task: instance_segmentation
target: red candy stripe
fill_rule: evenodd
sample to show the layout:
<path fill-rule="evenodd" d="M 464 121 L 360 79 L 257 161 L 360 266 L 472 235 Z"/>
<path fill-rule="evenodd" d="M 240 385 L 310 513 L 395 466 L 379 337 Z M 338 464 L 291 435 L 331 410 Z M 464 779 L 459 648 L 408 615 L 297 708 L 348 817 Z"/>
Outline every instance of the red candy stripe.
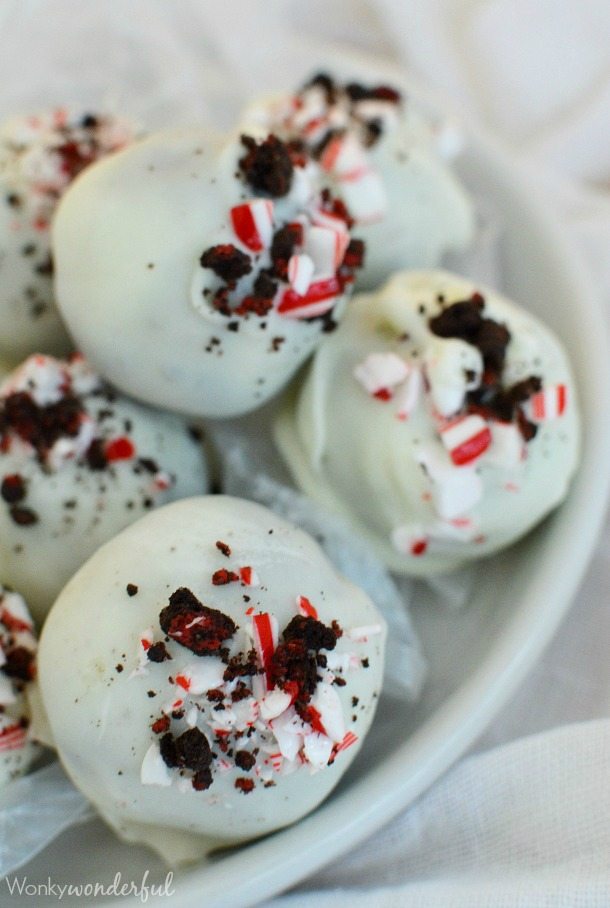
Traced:
<path fill-rule="evenodd" d="M 106 443 L 105 452 L 106 459 L 110 462 L 124 460 L 128 460 L 134 457 L 136 449 L 134 445 L 130 439 L 126 437 L 120 437 Z"/>
<path fill-rule="evenodd" d="M 318 613 L 315 607 L 311 603 L 307 597 L 303 596 L 299 596 L 297 600 L 297 604 L 299 612 L 306 617 L 310 617 L 318 620 Z"/>
<path fill-rule="evenodd" d="M 276 644 L 276 637 L 271 616 L 268 612 L 253 616 L 254 644 L 260 661 L 265 673 L 267 689 L 272 689 L 272 685 L 270 675 L 270 667 Z"/>
<path fill-rule="evenodd" d="M 314 314 L 321 314 L 331 308 L 333 299 L 342 292 L 341 282 L 334 276 L 328 279 L 316 282 L 311 284 L 306 294 L 302 296 L 298 294 L 293 290 L 286 290 L 282 296 L 277 310 L 281 315 L 295 317 L 312 317 L 312 310 L 316 304 L 327 304 L 321 306 L 320 312 Z"/>

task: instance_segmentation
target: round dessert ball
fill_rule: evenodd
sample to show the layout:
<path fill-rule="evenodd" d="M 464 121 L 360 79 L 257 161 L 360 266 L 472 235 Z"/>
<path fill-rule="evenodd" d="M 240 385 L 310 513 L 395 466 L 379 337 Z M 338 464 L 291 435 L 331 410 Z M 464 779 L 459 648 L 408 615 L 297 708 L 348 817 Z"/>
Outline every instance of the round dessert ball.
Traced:
<path fill-rule="evenodd" d="M 579 417 L 573 378 L 564 350 L 549 328 L 499 294 L 444 271 L 420 271 L 396 273 L 377 294 L 356 297 L 340 330 L 319 351 L 300 390 L 286 406 L 276 426 L 277 443 L 298 485 L 315 499 L 349 518 L 392 569 L 409 575 L 443 571 L 506 546 L 524 534 L 563 500 L 579 458 Z"/>
<path fill-rule="evenodd" d="M 172 500 L 207 491 L 207 477 L 202 446 L 179 417 L 151 410 L 119 396 L 103 383 L 79 354 L 66 361 L 34 354 L 0 384 L 0 578 L 24 594 L 36 619 L 41 622 L 53 601 L 70 576 L 104 542 L 148 510 Z"/>
<path fill-rule="evenodd" d="M 123 838 L 148 843 L 172 861 L 196 857 L 213 847 L 241 842 L 286 826 L 309 812 L 326 797 L 353 760 L 372 721 L 381 684 L 386 625 L 369 598 L 337 573 L 311 537 L 258 504 L 222 495 L 180 501 L 147 515 L 97 551 L 65 587 L 50 613 L 41 639 L 39 669 L 42 695 L 58 752 L 72 780 Z"/>
<path fill-rule="evenodd" d="M 0 128 L 0 316 L 3 327 L 0 343 L 0 355 L 15 363 L 34 351 L 65 354 L 71 345 L 54 303 L 52 280 L 53 272 L 49 229 L 58 200 L 75 177 L 93 162 L 123 147 L 133 139 L 134 127 L 123 119 L 109 115 L 81 114 L 75 117 L 62 108 L 53 111 L 11 119 Z"/>
<path fill-rule="evenodd" d="M 30 731 L 30 713 L 27 701 L 27 691 L 36 676 L 35 664 L 37 644 L 33 622 L 24 600 L 21 595 L 0 585 L 0 787 L 25 772 L 38 752 Z"/>
<path fill-rule="evenodd" d="M 363 253 L 362 244 L 351 240 L 349 214 L 342 203 L 320 188 L 320 170 L 301 149 L 270 136 L 221 138 L 199 131 L 155 135 L 91 169 L 66 193 L 54 225 L 56 288 L 61 311 L 78 344 L 98 370 L 121 389 L 149 403 L 200 416 L 223 417 L 240 415 L 261 405 L 286 383 L 324 335 L 336 325 Z"/>
<path fill-rule="evenodd" d="M 357 83 L 341 84 L 321 73 L 294 94 L 270 97 L 254 102 L 243 114 L 245 129 L 257 126 L 275 132 L 282 138 L 300 142 L 318 162 L 333 193 L 343 200 L 355 221 L 354 230 L 365 243 L 364 266 L 358 277 L 358 288 L 375 289 L 396 269 L 408 267 L 427 268 L 437 266 L 445 253 L 465 249 L 473 240 L 475 219 L 472 201 L 454 175 L 443 154 L 441 137 L 397 90 L 385 85 L 369 87 Z"/>

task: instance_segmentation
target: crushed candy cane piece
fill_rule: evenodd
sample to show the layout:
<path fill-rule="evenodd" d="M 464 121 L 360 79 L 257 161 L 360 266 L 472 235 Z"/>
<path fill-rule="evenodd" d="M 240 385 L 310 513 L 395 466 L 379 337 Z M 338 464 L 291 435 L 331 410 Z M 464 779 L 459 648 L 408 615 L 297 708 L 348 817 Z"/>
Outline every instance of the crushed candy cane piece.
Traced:
<path fill-rule="evenodd" d="M 265 677 L 268 690 L 272 687 L 270 679 L 270 670 L 272 658 L 278 641 L 278 628 L 277 619 L 272 615 L 268 613 L 264 613 L 253 616 L 254 645 L 259 659 L 265 673 Z"/>
<path fill-rule="evenodd" d="M 256 571 L 251 566 L 246 566 L 239 568 L 239 576 L 242 583 L 246 586 L 259 587 L 260 585 L 260 579 Z"/>
<path fill-rule="evenodd" d="M 313 259 L 308 254 L 297 254 L 291 256 L 288 262 L 288 279 L 291 286 L 294 291 L 301 296 L 306 294 L 310 286 L 315 270 L 315 265 Z"/>
<path fill-rule="evenodd" d="M 172 778 L 169 768 L 164 761 L 161 755 L 158 745 L 154 741 L 148 749 L 142 761 L 140 772 L 140 780 L 142 785 L 155 785 L 167 787 L 172 784 Z"/>
<path fill-rule="evenodd" d="M 252 251 L 259 252 L 270 246 L 273 234 L 274 204 L 272 200 L 257 198 L 233 207 L 230 212 L 232 227 L 237 237 Z"/>
<path fill-rule="evenodd" d="M 310 617 L 318 620 L 318 612 L 307 597 L 303 596 L 298 596 L 296 601 L 297 603 L 297 608 L 300 614 L 306 617 Z"/>
<path fill-rule="evenodd" d="M 491 431 L 483 418 L 475 414 L 459 417 L 440 427 L 440 434 L 443 444 L 449 453 L 452 461 L 455 465 L 460 467 L 471 463 L 479 458 L 489 447 L 492 440 Z"/>
<path fill-rule="evenodd" d="M 526 403 L 524 408 L 528 418 L 537 423 L 558 418 L 564 414 L 567 404 L 567 386 L 563 384 L 557 384 L 545 388 L 533 395 Z"/>
<path fill-rule="evenodd" d="M 406 380 L 410 373 L 410 367 L 401 357 L 394 353 L 389 352 L 385 353 L 370 353 L 365 360 L 355 367 L 353 374 L 356 379 L 368 393 L 375 396 L 382 392 L 387 392 L 391 395 L 394 388 Z"/>

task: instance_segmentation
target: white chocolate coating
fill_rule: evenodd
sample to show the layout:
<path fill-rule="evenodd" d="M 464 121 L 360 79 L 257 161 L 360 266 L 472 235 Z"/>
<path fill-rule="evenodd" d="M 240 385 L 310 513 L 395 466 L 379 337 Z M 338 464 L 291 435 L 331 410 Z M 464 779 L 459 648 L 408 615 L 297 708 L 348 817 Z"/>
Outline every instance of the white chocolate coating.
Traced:
<path fill-rule="evenodd" d="M 440 338 L 429 329 L 428 320 L 456 301 L 469 299 L 479 289 L 466 279 L 442 271 L 396 273 L 377 294 L 356 296 L 341 327 L 318 352 L 303 385 L 287 403 L 275 429 L 279 447 L 299 486 L 316 500 L 348 517 L 392 569 L 409 574 L 439 572 L 506 547 L 536 524 L 564 499 L 579 456 L 579 418 L 573 379 L 565 353 L 549 328 L 496 292 L 481 288 L 485 301 L 484 316 L 505 325 L 511 333 L 502 374 L 502 386 L 506 389 L 533 375 L 542 379 L 543 394 L 524 403 L 524 413 L 547 395 L 547 419 L 532 418 L 539 428 L 535 437 L 526 444 L 516 424 L 468 411 L 466 395 L 481 383 L 482 357 L 477 347 L 458 338 Z"/>
<path fill-rule="evenodd" d="M 65 196 L 55 220 L 53 235 L 57 293 L 60 309 L 76 341 L 99 371 L 121 389 L 149 403 L 200 416 L 227 417 L 253 410 L 278 391 L 317 345 L 325 327 L 323 312 L 339 318 L 345 297 L 344 286 L 331 298 L 297 316 L 280 314 L 281 300 L 289 285 L 280 282 L 272 308 L 264 315 L 230 316 L 219 311 L 212 303 L 221 282 L 211 269 L 199 263 L 204 251 L 227 243 L 249 257 L 253 271 L 239 279 L 230 299 L 231 312 L 251 292 L 255 275 L 270 264 L 269 244 L 272 233 L 291 221 L 303 224 L 307 238 L 319 206 L 319 178 L 317 165 L 295 166 L 289 192 L 282 197 L 264 198 L 241 177 L 239 162 L 246 152 L 238 138 L 223 139 L 200 130 L 156 135 L 89 170 Z M 259 252 L 253 254 L 233 229 L 231 213 L 236 206 L 255 201 L 272 203 L 273 218 Z M 317 264 L 312 287 L 335 273 L 325 268 L 321 249 Z M 325 229 L 322 235 L 334 245 L 335 232 Z M 316 259 L 307 241 L 304 248 Z M 344 222 L 342 237 L 349 238 Z"/>
<path fill-rule="evenodd" d="M 368 597 L 337 574 L 312 538 L 256 503 L 220 495 L 177 502 L 150 514 L 98 550 L 63 590 L 47 620 L 40 645 L 39 672 L 42 694 L 59 755 L 73 781 L 121 836 L 153 845 L 165 859 L 179 860 L 203 854 L 210 847 L 247 840 L 290 824 L 312 810 L 331 791 L 356 754 L 373 717 L 381 684 L 385 623 Z M 312 704 L 322 692 L 334 702 L 333 729 L 327 721 L 327 733 L 336 739 L 351 731 L 359 739 L 336 755 L 333 765 L 326 765 L 332 744 L 322 733 L 306 738 L 302 721 L 299 734 L 285 735 L 280 747 L 271 728 L 272 721 L 284 724 L 294 710 L 276 702 L 286 696 L 277 687 L 270 702 L 262 676 L 243 677 L 254 693 L 219 712 L 205 696 L 206 687 L 228 689 L 221 678 L 225 665 L 215 655 L 198 656 L 160 631 L 159 615 L 174 590 L 183 587 L 189 588 L 202 603 L 231 617 L 239 627 L 226 643 L 232 655 L 252 648 L 250 612 L 272 614 L 281 632 L 298 613 L 297 597 L 306 596 L 326 626 L 336 619 L 344 630 L 320 674 L 345 677 L 344 687 L 318 683 Z M 215 756 L 211 764 L 212 784 L 205 790 L 195 791 L 188 774 L 167 766 L 160 757 L 152 722 L 170 711 L 175 698 L 183 702 L 186 718 L 171 721 L 174 734 L 193 723 L 207 736 Z M 247 564 L 253 569 L 252 585 L 236 582 L 215 586 L 211 576 L 221 568 L 237 571 Z M 139 640 L 164 641 L 172 661 L 150 662 Z M 256 754 L 255 766 L 247 771 L 236 767 L 233 758 L 236 745 Z M 210 730 L 214 724 L 227 729 L 230 748 L 224 756 Z M 236 728 L 248 728 L 241 712 L 254 709 L 253 730 L 239 739 L 231 736 Z M 177 680 L 186 676 L 202 681 L 188 694 Z M 236 788 L 236 778 L 253 780 L 253 790 L 246 794 Z M 230 547 L 226 557 L 215 544 L 219 539 Z M 316 767 L 311 763 L 321 755 L 311 745 L 320 746 L 325 754 Z M 139 588 L 131 598 L 125 591 L 130 582 Z M 264 711 L 280 716 L 269 722 Z M 271 753 L 279 760 L 274 769 Z"/>
<path fill-rule="evenodd" d="M 442 139 L 407 100 L 403 102 L 370 98 L 351 101 L 340 85 L 334 84 L 334 101 L 329 102 L 326 91 L 319 85 L 312 85 L 293 95 L 272 96 L 253 102 L 242 115 L 243 129 L 255 126 L 275 132 L 283 138 L 299 138 L 318 155 L 333 193 L 344 200 L 355 220 L 354 232 L 366 245 L 364 266 L 357 279 L 357 289 L 376 289 L 395 270 L 407 268 L 429 268 L 439 265 L 446 252 L 463 250 L 472 242 L 474 231 L 473 203 L 449 166 Z M 344 134 L 343 152 L 335 156 L 329 144 L 322 153 L 314 151 L 331 131 Z M 378 136 L 372 136 L 367 127 L 368 122 L 379 128 Z"/>
<path fill-rule="evenodd" d="M 31 687 L 35 674 L 35 656 L 37 645 L 32 619 L 21 595 L 0 585 L 0 704 L 2 708 L 0 714 L 0 788 L 16 777 L 25 773 L 38 751 L 30 729 L 30 715 L 26 695 L 27 689 Z"/>
<path fill-rule="evenodd" d="M 72 387 L 84 411 L 77 437 L 60 437 L 43 457 L 10 427 L 3 434 L 3 449 L 0 453 L 0 578 L 26 595 L 36 621 L 42 621 L 58 593 L 79 566 L 103 543 L 152 507 L 207 490 L 207 477 L 202 448 L 191 436 L 181 418 L 155 411 L 109 392 L 80 358 L 70 363 L 40 356 L 29 358 L 19 369 L 9 375 L 0 388 L 0 414 L 10 393 L 28 388 L 41 406 L 61 400 L 64 386 Z M 87 461 L 87 451 L 93 439 L 104 448 L 119 441 L 118 458 L 93 470 Z M 8 477 L 16 477 L 26 494 L 13 502 L 4 484 Z M 33 522 L 17 523 L 25 510 L 35 516 Z M 58 389 L 58 381 L 68 383 Z"/>
<path fill-rule="evenodd" d="M 10 120 L 0 128 L 0 316 L 2 327 L 0 338 L 0 355 L 16 363 L 35 350 L 63 355 L 72 345 L 54 303 L 49 229 L 57 202 L 75 175 L 92 161 L 116 151 L 133 139 L 133 125 L 113 116 L 69 116 L 64 109 Z"/>

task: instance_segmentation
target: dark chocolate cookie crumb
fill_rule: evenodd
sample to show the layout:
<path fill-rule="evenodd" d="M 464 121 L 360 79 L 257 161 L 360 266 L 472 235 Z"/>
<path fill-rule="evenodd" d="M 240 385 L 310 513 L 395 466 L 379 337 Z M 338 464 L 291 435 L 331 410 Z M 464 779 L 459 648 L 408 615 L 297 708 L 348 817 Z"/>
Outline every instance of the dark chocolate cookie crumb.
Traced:
<path fill-rule="evenodd" d="M 289 191 L 292 183 L 293 165 L 289 151 L 286 145 L 274 135 L 269 135 L 264 141 L 257 143 L 255 139 L 246 135 L 241 135 L 241 141 L 246 149 L 246 153 L 239 161 L 239 166 L 247 183 L 255 189 L 272 197 L 284 197 Z"/>

